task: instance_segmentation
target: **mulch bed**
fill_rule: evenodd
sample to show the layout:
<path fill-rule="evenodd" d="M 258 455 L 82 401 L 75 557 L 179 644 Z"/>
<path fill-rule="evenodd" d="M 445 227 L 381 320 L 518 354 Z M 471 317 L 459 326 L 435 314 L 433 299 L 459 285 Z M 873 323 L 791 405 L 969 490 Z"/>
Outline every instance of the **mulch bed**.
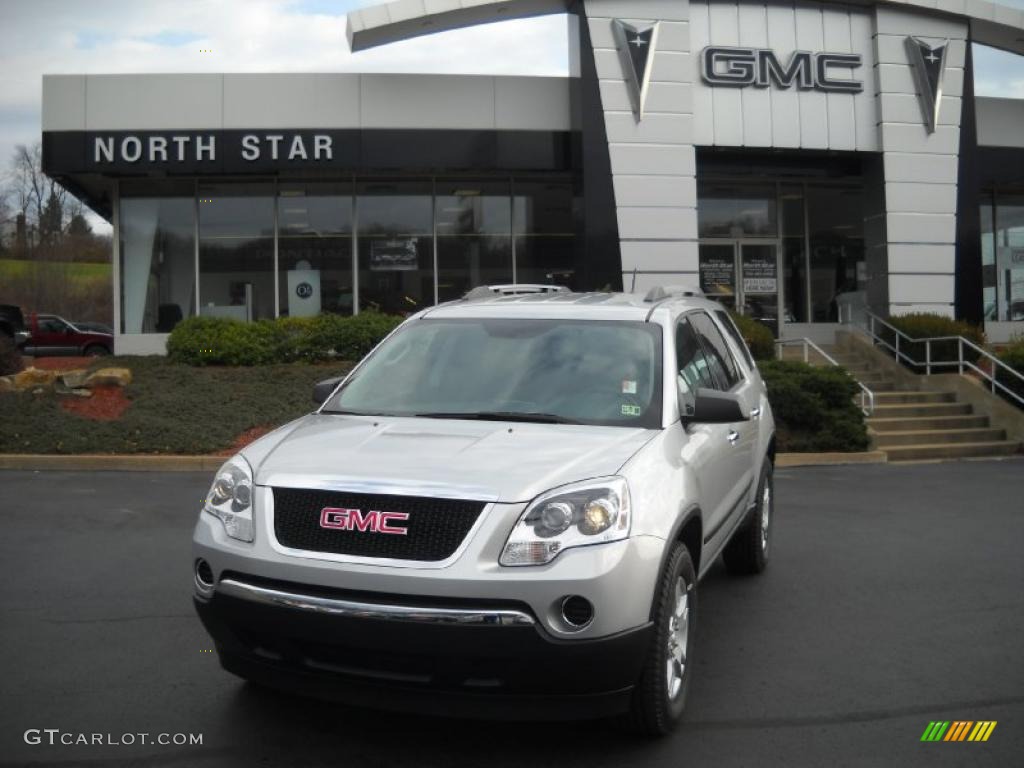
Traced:
<path fill-rule="evenodd" d="M 111 386 L 98 386 L 93 389 L 93 396 L 86 398 L 69 395 L 63 396 L 60 401 L 62 409 L 82 417 L 96 421 L 114 421 L 120 418 L 131 404 L 131 400 L 126 397 L 123 388 L 113 385 Z"/>
<path fill-rule="evenodd" d="M 33 367 L 43 370 L 70 370 L 87 368 L 97 359 L 94 357 L 40 357 L 36 358 L 28 357 L 23 358 L 24 362 L 26 368 Z"/>

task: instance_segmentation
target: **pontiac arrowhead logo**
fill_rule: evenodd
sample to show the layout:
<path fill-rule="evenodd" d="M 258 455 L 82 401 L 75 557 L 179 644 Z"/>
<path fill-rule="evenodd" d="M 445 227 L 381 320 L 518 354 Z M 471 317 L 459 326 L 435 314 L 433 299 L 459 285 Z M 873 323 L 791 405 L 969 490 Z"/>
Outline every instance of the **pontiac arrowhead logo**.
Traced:
<path fill-rule="evenodd" d="M 654 55 L 657 45 L 659 22 L 654 22 L 649 25 L 640 27 L 615 19 L 612 23 L 614 33 L 628 81 L 635 115 L 638 122 L 642 120 Z"/>
<path fill-rule="evenodd" d="M 928 133 L 934 133 L 938 122 L 941 103 L 945 64 L 949 40 L 945 40 L 941 45 L 933 47 L 917 38 L 911 36 L 906 38 L 905 42 L 913 73 L 924 118 L 924 123 Z"/>

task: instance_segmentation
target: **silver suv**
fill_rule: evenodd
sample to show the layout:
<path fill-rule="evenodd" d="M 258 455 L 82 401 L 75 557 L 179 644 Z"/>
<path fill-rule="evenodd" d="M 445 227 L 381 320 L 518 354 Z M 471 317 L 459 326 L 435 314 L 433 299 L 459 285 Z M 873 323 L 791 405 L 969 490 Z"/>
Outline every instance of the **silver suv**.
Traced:
<path fill-rule="evenodd" d="M 408 319 L 345 378 L 320 383 L 313 394 L 320 409 L 266 435 L 226 462 L 213 482 L 194 532 L 195 605 L 226 670 L 261 684 L 367 705 L 463 716 L 578 719 L 621 714 L 643 733 L 666 734 L 681 716 L 692 671 L 698 582 L 721 553 L 733 573 L 760 573 L 769 557 L 773 502 L 774 422 L 760 375 L 736 327 L 720 305 L 688 292 L 657 288 L 647 296 L 505 287 L 473 291 L 466 299 L 428 309 Z"/>

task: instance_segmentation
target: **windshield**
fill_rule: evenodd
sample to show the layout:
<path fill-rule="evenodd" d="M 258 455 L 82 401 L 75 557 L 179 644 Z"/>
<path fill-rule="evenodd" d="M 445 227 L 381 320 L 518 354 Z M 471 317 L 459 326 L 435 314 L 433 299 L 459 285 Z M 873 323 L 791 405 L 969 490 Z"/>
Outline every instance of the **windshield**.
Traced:
<path fill-rule="evenodd" d="M 372 354 L 322 410 L 326 413 L 526 421 L 654 428 L 661 427 L 661 329 L 658 325 L 635 322 L 480 318 L 451 320 L 425 319 L 408 324 Z"/>

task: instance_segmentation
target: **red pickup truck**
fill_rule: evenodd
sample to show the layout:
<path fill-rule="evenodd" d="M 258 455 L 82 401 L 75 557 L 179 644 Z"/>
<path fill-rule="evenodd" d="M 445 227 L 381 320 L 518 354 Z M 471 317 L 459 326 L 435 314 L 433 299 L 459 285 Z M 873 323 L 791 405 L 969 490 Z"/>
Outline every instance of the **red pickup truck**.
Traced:
<path fill-rule="evenodd" d="M 113 347 L 113 334 L 83 329 L 56 315 L 31 313 L 27 319 L 26 327 L 29 337 L 25 342 L 22 350 L 24 354 L 38 357 L 45 356 L 95 356 L 111 354 Z"/>

